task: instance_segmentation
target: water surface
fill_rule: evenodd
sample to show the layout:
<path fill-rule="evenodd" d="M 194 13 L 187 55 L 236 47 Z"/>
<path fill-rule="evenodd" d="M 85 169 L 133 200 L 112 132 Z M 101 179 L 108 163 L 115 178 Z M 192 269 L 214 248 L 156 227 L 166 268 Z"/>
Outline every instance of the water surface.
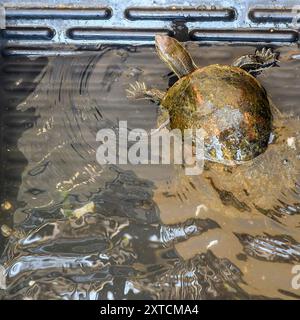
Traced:
<path fill-rule="evenodd" d="M 154 129 L 157 116 L 157 106 L 149 101 L 127 101 L 125 91 L 129 83 L 139 80 L 163 90 L 175 81 L 166 66 L 158 59 L 153 48 L 106 48 L 99 52 L 44 58 L 5 58 L 1 66 L 1 128 L 1 200 L 0 225 L 6 225 L 13 229 L 11 236 L 0 236 L 2 270 L 0 296 L 5 299 L 203 299 L 300 298 L 299 292 L 292 288 L 292 267 L 300 262 L 300 233 L 299 128 L 300 51 L 294 47 L 277 48 L 281 53 L 281 67 L 269 70 L 259 78 L 267 90 L 273 103 L 282 112 L 274 114 L 274 139 L 265 153 L 246 165 L 230 168 L 207 162 L 203 175 L 187 177 L 182 168 L 174 165 L 138 166 L 100 166 L 96 160 L 96 132 L 102 128 L 116 128 L 118 120 L 127 120 L 130 128 Z M 200 47 L 194 44 L 188 48 L 198 64 L 229 63 L 238 56 L 254 51 L 254 47 Z M 75 210 L 86 205 L 93 206 L 93 210 L 77 219 L 71 217 Z"/>

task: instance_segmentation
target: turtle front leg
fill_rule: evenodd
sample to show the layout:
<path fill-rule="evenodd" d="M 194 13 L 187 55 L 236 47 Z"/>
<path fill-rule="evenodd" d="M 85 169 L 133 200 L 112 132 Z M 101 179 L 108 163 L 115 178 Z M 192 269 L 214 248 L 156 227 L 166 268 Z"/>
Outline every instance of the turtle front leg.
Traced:
<path fill-rule="evenodd" d="M 166 93 L 157 89 L 147 89 L 145 83 L 136 81 L 136 83 L 134 84 L 130 84 L 130 88 L 126 90 L 127 94 L 127 98 L 132 99 L 148 99 L 152 100 L 157 103 L 160 104 L 165 94 Z M 160 105 L 158 111 L 157 125 L 156 128 L 151 134 L 156 134 L 154 133 L 158 132 L 168 126 L 170 122 L 170 119 L 168 111 Z"/>
<path fill-rule="evenodd" d="M 278 61 L 279 53 L 277 52 L 273 52 L 272 48 L 266 49 L 268 48 L 264 48 L 261 50 L 257 50 L 256 49 L 255 54 L 251 54 L 243 56 L 235 60 L 232 65 L 235 66 L 239 67 L 243 69 L 249 73 L 254 76 L 258 75 L 263 71 L 272 67 L 278 66 L 279 59 Z"/>
<path fill-rule="evenodd" d="M 128 99 L 137 99 L 135 100 L 144 99 L 148 99 L 152 100 L 157 103 L 160 103 L 163 98 L 165 94 L 166 93 L 157 89 L 147 89 L 147 88 L 144 82 L 140 82 L 136 81 L 135 84 L 130 84 L 130 88 L 126 90 Z"/>

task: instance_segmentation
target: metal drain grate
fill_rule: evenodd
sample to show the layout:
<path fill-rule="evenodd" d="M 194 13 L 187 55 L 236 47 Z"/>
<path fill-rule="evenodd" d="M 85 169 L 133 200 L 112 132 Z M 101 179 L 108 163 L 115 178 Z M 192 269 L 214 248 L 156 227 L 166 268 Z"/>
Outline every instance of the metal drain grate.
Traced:
<path fill-rule="evenodd" d="M 200 41 L 204 43 L 221 42 L 250 43 L 273 43 L 280 44 L 299 43 L 300 4 L 298 0 L 275 1 L 258 1 L 250 0 L 240 3 L 231 0 L 223 1 L 201 1 L 201 7 L 198 1 L 191 1 L 188 6 L 181 1 L 145 1 L 141 7 L 141 2 L 134 0 L 120 2 L 115 0 L 103 1 L 100 7 L 98 1 L 90 1 L 88 7 L 85 1 L 81 0 L 71 5 L 66 1 L 60 1 L 59 5 L 54 1 L 48 1 L 47 5 L 36 4 L 32 1 L 15 1 L 4 3 L 6 22 L 5 28 L 2 32 L 2 40 L 5 45 L 5 54 L 24 53 L 37 53 L 74 52 L 74 50 L 96 50 L 100 45 L 111 44 L 120 44 L 145 45 L 153 43 L 154 35 L 158 32 L 169 34 L 184 40 Z"/>

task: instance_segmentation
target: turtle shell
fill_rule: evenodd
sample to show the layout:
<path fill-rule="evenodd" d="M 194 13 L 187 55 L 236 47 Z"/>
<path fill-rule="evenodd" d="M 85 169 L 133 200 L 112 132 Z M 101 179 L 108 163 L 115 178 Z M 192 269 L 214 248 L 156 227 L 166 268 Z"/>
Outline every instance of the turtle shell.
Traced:
<path fill-rule="evenodd" d="M 162 101 L 162 106 L 169 111 L 171 128 L 185 129 L 200 128 L 204 129 L 206 133 L 205 142 L 205 152 L 206 158 L 220 162 L 232 161 L 239 162 L 251 160 L 266 150 L 271 132 L 272 118 L 269 101 L 265 90 L 255 78 L 241 68 L 223 65 L 212 65 L 199 69 L 179 79 L 168 91 Z"/>

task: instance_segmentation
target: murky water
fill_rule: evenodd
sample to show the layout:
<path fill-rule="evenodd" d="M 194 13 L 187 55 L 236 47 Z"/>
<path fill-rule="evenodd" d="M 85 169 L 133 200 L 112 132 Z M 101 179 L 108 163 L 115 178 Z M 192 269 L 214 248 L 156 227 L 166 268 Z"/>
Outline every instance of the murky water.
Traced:
<path fill-rule="evenodd" d="M 300 263 L 300 150 L 299 101 L 300 51 L 294 47 L 278 48 L 281 53 L 281 67 L 270 70 L 259 78 L 267 90 L 274 104 L 283 113 L 274 115 L 274 139 L 267 151 L 251 163 L 229 169 L 217 164 L 207 163 L 203 175 L 186 177 L 183 169 L 174 165 L 136 166 L 100 166 L 96 160 L 96 132 L 102 128 L 115 128 L 119 120 L 128 120 L 128 127 L 149 129 L 155 128 L 158 106 L 148 101 L 127 101 L 125 91 L 129 83 L 139 80 L 164 90 L 174 81 L 167 68 L 157 57 L 153 48 L 106 48 L 99 52 L 65 57 L 35 58 L 6 58 L 1 65 L 1 193 L 0 225 L 6 225 L 0 237 L 1 254 L 0 297 L 4 299 L 158 299 L 197 299 L 300 298 L 299 290 L 292 287 L 292 267 Z M 254 47 L 201 47 L 190 45 L 189 50 L 199 65 L 215 63 L 229 63 L 238 56 L 253 51 Z"/>

